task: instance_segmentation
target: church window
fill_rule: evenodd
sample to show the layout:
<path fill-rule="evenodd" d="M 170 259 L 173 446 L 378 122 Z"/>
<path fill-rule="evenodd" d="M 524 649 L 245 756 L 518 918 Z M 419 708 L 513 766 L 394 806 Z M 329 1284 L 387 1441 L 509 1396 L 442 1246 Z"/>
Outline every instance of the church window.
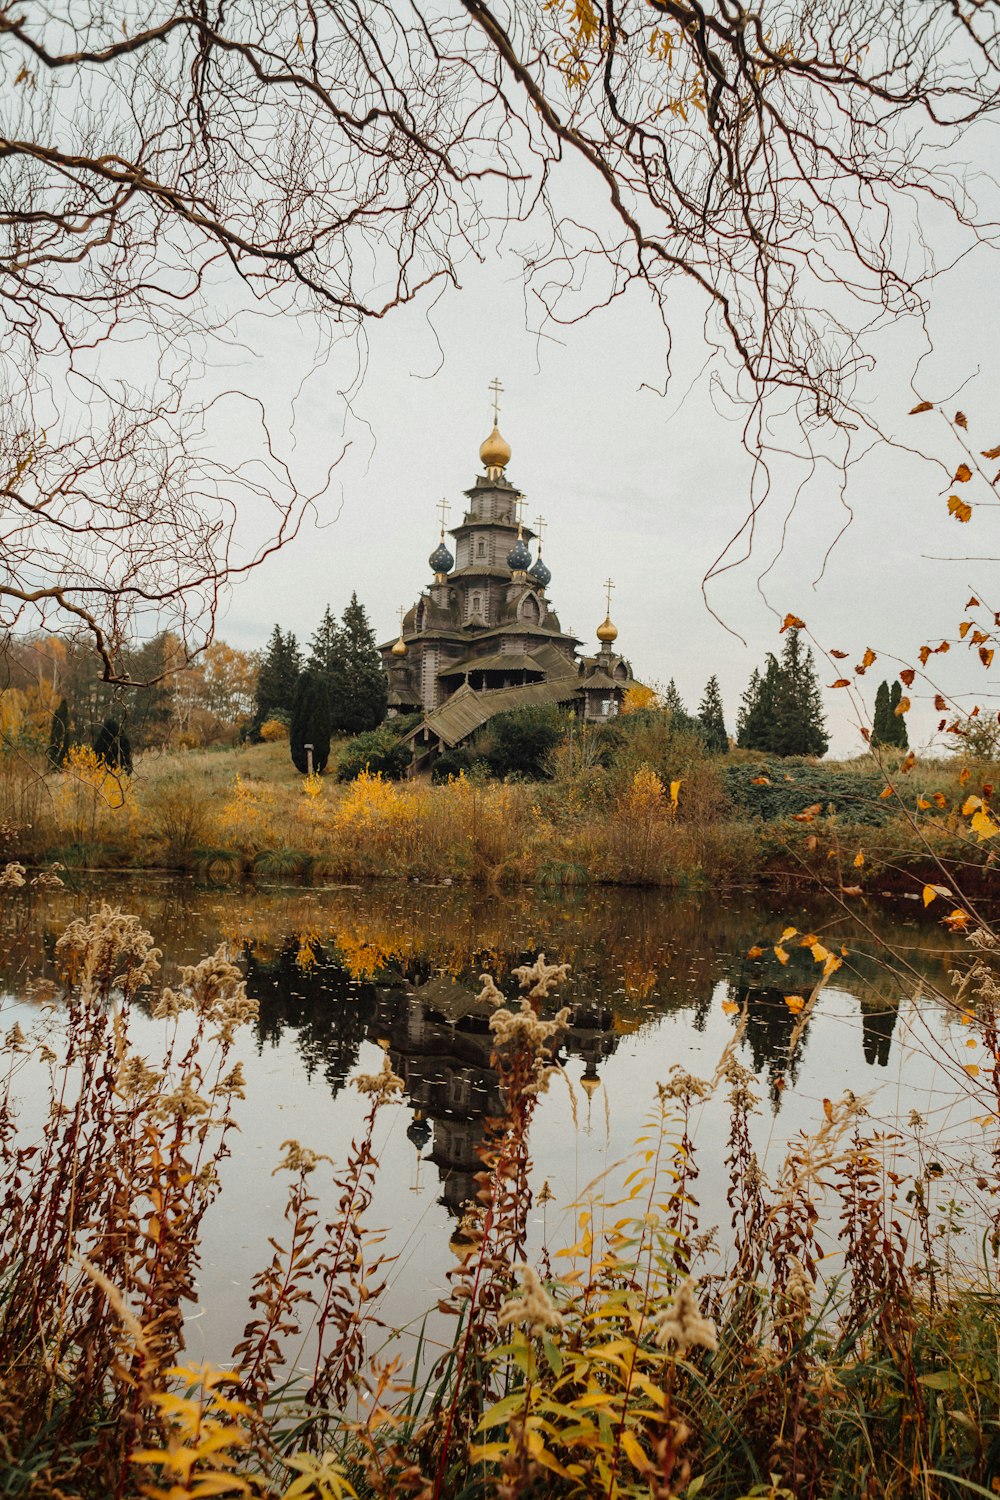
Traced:
<path fill-rule="evenodd" d="M 521 614 L 523 619 L 536 624 L 540 622 L 540 611 L 538 603 L 534 596 L 529 594 L 525 599 L 521 608 Z"/>
<path fill-rule="evenodd" d="M 472 595 L 472 614 L 481 614 L 481 595 L 477 593 Z"/>
<path fill-rule="evenodd" d="M 481 558 L 485 557 L 485 543 L 484 539 L 480 538 L 477 543 L 477 557 Z"/>

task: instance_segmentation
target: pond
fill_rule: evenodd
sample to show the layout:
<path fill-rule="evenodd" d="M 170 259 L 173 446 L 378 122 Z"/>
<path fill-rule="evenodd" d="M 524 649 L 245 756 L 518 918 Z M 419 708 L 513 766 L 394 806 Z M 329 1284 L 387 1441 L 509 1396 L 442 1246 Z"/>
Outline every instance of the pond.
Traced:
<path fill-rule="evenodd" d="M 248 1084 L 230 1157 L 222 1165 L 223 1192 L 206 1219 L 198 1304 L 188 1321 L 191 1356 L 223 1364 L 243 1330 L 252 1276 L 270 1259 L 269 1236 L 280 1237 L 289 1176 L 273 1171 L 291 1137 L 342 1164 L 365 1111 L 350 1078 L 379 1069 L 384 1051 L 406 1083 L 403 1104 L 382 1111 L 376 1147 L 380 1165 L 368 1223 L 385 1228 L 384 1252 L 395 1257 L 377 1313 L 390 1328 L 413 1329 L 446 1289 L 451 1239 L 478 1170 L 484 1118 L 500 1107 L 477 976 L 489 971 L 508 994 L 517 990 L 510 971 L 541 952 L 572 967 L 561 998 L 573 1012 L 559 1055 L 566 1072 L 540 1101 L 532 1142 L 536 1188 L 547 1179 L 553 1199 L 532 1223 L 536 1239 L 572 1244 L 576 1214 L 595 1178 L 620 1182 L 662 1081 L 674 1064 L 707 1078 L 739 1026 L 738 1054 L 759 1080 L 754 1144 L 771 1169 L 791 1135 L 817 1126 L 825 1101 L 850 1090 L 866 1098 L 873 1121 L 889 1132 L 916 1108 L 931 1124 L 940 1158 L 961 1171 L 983 1109 L 967 1088 L 971 1053 L 959 1010 L 949 1003 L 950 973 L 965 945 L 919 911 L 844 910 L 772 895 L 729 897 L 593 888 L 566 895 L 522 889 L 512 893 L 401 883 L 361 887 L 205 889 L 180 879 L 130 876 L 82 882 L 56 892 L 7 894 L 0 918 L 4 1029 L 36 1018 L 33 982 L 53 974 L 54 943 L 68 921 L 104 900 L 137 914 L 163 951 L 163 979 L 224 943 L 259 1003 L 259 1020 L 237 1040 Z M 728 1225 L 721 1170 L 729 1113 L 719 1094 L 697 1107 L 701 1227 Z M 790 1056 L 798 1006 L 818 974 L 806 933 L 844 959 L 821 994 Z M 155 1063 L 164 1033 L 140 998 L 132 1032 L 135 1046 Z M 336 1197 L 327 1168 L 310 1177 L 323 1216 L 332 1214 Z M 836 1252 L 836 1223 L 826 1228 L 826 1249 Z M 786 963 L 773 950 L 788 927 Z M 26 1120 L 31 1118 L 30 1080 L 23 1087 Z"/>

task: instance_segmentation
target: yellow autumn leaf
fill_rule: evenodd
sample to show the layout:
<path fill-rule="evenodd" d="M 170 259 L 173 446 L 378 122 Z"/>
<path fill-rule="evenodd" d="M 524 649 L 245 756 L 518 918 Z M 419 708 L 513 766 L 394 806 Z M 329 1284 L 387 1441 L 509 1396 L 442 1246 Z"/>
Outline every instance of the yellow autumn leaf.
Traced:
<path fill-rule="evenodd" d="M 779 944 L 774 947 L 774 954 L 782 965 L 788 964 L 789 955 L 786 949 L 785 949 Z"/>
<path fill-rule="evenodd" d="M 787 629 L 805 629 L 805 623 L 801 618 L 789 612 L 785 617 L 780 628 L 780 633 L 784 633 Z"/>
<path fill-rule="evenodd" d="M 804 997 L 797 995 L 785 995 L 784 1002 L 788 1008 L 793 1014 L 797 1014 L 801 1012 L 805 1004 Z"/>
<path fill-rule="evenodd" d="M 919 810 L 926 810 L 932 805 L 931 801 L 927 798 L 921 795 L 922 796 L 918 796 L 916 805 Z"/>
<path fill-rule="evenodd" d="M 792 925 L 784 929 L 779 940 L 780 944 L 787 941 L 798 934 L 798 929 Z"/>
<path fill-rule="evenodd" d="M 895 716 L 900 716 L 909 711 L 911 705 L 909 697 L 902 696 L 894 711 Z"/>
<path fill-rule="evenodd" d="M 861 665 L 862 670 L 866 670 L 874 663 L 877 658 L 876 654 L 869 646 L 865 651 Z"/>
<path fill-rule="evenodd" d="M 972 506 L 956 495 L 950 495 L 948 502 L 948 512 L 963 524 L 971 520 L 972 513 Z"/>
<path fill-rule="evenodd" d="M 761 957 L 764 951 L 762 947 L 754 945 L 747 950 L 747 957 L 751 959 L 756 959 Z"/>
<path fill-rule="evenodd" d="M 974 795 L 970 795 L 963 804 L 962 809 L 963 816 L 970 816 L 978 809 L 982 807 L 982 801 L 980 797 Z"/>
<path fill-rule="evenodd" d="M 724 1014 L 730 1015 L 738 1013 L 739 1009 L 738 1003 L 730 1000 L 722 1001 L 722 1010 Z"/>
<path fill-rule="evenodd" d="M 853 861 L 854 868 L 860 868 L 864 866 L 865 862 L 865 857 L 862 851 L 859 851 Z"/>
<path fill-rule="evenodd" d="M 975 832 L 980 842 L 993 838 L 1000 832 L 1000 826 L 985 808 L 981 808 L 972 818 L 970 826 L 971 830 Z"/>
<path fill-rule="evenodd" d="M 980 1071 L 979 1065 L 972 1063 L 963 1064 L 963 1069 L 969 1076 L 974 1078 L 978 1076 Z"/>
<path fill-rule="evenodd" d="M 677 811 L 679 791 L 682 784 L 682 779 L 677 779 L 670 782 L 670 801 L 673 809 Z"/>
<path fill-rule="evenodd" d="M 963 462 L 958 467 L 955 474 L 953 482 L 966 483 L 970 481 L 972 477 L 972 471 L 968 464 Z"/>

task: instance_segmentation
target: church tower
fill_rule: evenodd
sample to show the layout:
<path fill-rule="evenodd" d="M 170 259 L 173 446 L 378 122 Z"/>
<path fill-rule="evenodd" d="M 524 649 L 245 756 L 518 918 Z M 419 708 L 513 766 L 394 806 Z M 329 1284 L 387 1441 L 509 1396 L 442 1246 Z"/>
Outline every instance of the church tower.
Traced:
<path fill-rule="evenodd" d="M 581 694 L 581 679 L 594 664 L 579 656 L 580 640 L 563 630 L 547 592 L 553 576 L 542 556 L 543 517 L 538 516 L 535 531 L 523 521 L 524 495 L 506 475 L 513 451 L 499 429 L 500 382 L 492 381 L 493 428 L 478 450 L 482 469 L 465 493 L 461 521 L 446 530 L 447 501 L 440 501 L 439 540 L 427 560 L 431 577 L 415 604 L 402 614 L 399 637 L 380 648 L 389 684 L 389 714 L 437 714 L 455 702 L 455 727 L 474 717 L 479 724 L 494 713 L 536 701 L 573 703 L 590 718 L 616 711 L 632 672 L 603 639 L 598 679 L 605 689 L 603 706 L 598 701 L 598 680 Z M 517 702 L 499 699 L 521 689 Z M 475 713 L 466 700 L 476 697 Z M 459 713 L 459 700 L 468 706 Z"/>

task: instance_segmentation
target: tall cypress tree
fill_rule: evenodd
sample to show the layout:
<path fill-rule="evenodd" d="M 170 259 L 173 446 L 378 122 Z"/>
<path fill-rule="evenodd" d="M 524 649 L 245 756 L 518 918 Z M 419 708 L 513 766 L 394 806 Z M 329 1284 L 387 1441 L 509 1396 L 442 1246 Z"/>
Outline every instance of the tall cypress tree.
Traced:
<path fill-rule="evenodd" d="M 48 751 L 48 758 L 51 765 L 57 769 L 62 767 L 69 749 L 69 713 L 67 700 L 63 697 L 53 714 Z"/>
<path fill-rule="evenodd" d="M 307 745 L 312 745 L 312 765 L 315 772 L 323 772 L 329 759 L 331 732 L 331 719 L 328 689 L 324 677 L 308 666 L 300 675 L 292 708 L 290 728 L 290 754 L 296 768 L 305 775 L 309 769 Z"/>
<path fill-rule="evenodd" d="M 907 749 L 909 745 L 907 728 L 904 716 L 897 711 L 902 698 L 902 687 L 899 680 L 895 680 L 890 691 L 889 706 L 890 714 L 888 726 L 891 737 L 886 740 L 897 748 Z"/>
<path fill-rule="evenodd" d="M 698 718 L 703 730 L 707 750 L 711 753 L 727 753 L 729 749 L 729 741 L 725 726 L 723 706 L 720 689 L 717 677 L 713 674 L 707 684 L 698 712 Z"/>
<path fill-rule="evenodd" d="M 95 755 L 111 769 L 121 769 L 129 775 L 132 771 L 132 757 L 131 744 L 122 724 L 116 719 L 109 717 L 104 719 L 93 744 Z"/>
<path fill-rule="evenodd" d="M 892 711 L 890 705 L 890 694 L 888 682 L 884 679 L 879 685 L 876 695 L 871 740 L 872 748 L 892 744 Z"/>
<path fill-rule="evenodd" d="M 353 591 L 351 599 L 342 616 L 342 646 L 349 692 L 344 721 L 334 725 L 353 734 L 373 729 L 383 722 L 386 713 L 388 684 L 375 639 L 364 608 Z"/>

